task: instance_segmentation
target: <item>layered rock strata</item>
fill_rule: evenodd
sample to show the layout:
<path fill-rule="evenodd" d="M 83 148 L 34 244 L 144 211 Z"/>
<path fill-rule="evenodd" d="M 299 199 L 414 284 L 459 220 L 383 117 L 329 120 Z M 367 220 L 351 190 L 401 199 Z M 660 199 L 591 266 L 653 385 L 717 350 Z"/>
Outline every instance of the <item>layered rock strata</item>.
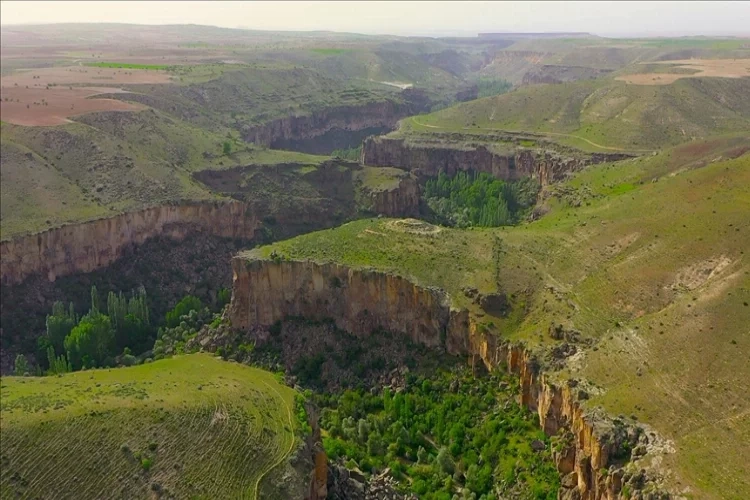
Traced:
<path fill-rule="evenodd" d="M 555 455 L 556 463 L 568 487 L 567 498 L 579 498 L 583 500 L 612 500 L 620 498 L 623 481 L 623 469 L 615 467 L 609 468 L 619 451 L 619 444 L 609 423 L 596 420 L 582 408 L 576 392 L 569 386 L 557 385 L 541 372 L 539 363 L 531 352 L 519 345 L 511 345 L 490 334 L 480 333 L 468 311 L 451 308 L 448 295 L 439 289 L 421 286 L 403 277 L 373 270 L 360 270 L 333 263 L 318 263 L 307 261 L 274 261 L 239 255 L 232 260 L 233 294 L 228 314 L 233 327 L 248 331 L 261 330 L 290 316 L 299 316 L 319 320 L 332 318 L 338 327 L 364 338 L 381 329 L 404 335 L 413 341 L 432 348 L 441 348 L 454 355 L 468 355 L 472 361 L 481 363 L 490 369 L 506 369 L 520 377 L 521 403 L 539 415 L 541 428 L 550 436 L 564 429 L 573 435 L 571 445 Z"/>
<path fill-rule="evenodd" d="M 361 161 L 364 165 L 379 166 L 389 166 L 406 169 L 421 177 L 432 177 L 443 171 L 450 176 L 461 170 L 487 173 L 497 178 L 508 180 L 514 180 L 524 177 L 537 178 L 544 185 L 563 179 L 568 174 L 592 164 L 629 158 L 627 154 L 610 154 L 596 153 L 585 155 L 567 156 L 549 151 L 517 148 L 514 152 L 503 154 L 492 151 L 483 145 L 467 145 L 415 144 L 403 139 L 387 137 L 370 137 L 363 142 Z"/>
<path fill-rule="evenodd" d="M 114 217 L 64 226 L 0 243 L 0 280 L 3 285 L 17 285 L 31 275 L 42 274 L 52 281 L 58 277 L 81 272 L 90 272 L 109 265 L 121 257 L 127 249 L 141 244 L 152 237 L 161 236 L 179 241 L 196 232 L 208 235 L 231 238 L 251 239 L 261 224 L 258 214 L 249 204 L 238 202 L 190 202 L 186 203 L 164 205 L 122 214 Z"/>
<path fill-rule="evenodd" d="M 399 179 L 397 186 L 387 189 L 371 190 L 363 189 L 363 206 L 369 211 L 389 217 L 411 217 L 419 215 L 420 199 L 420 189 L 418 183 L 414 177 L 410 176 L 406 176 Z"/>

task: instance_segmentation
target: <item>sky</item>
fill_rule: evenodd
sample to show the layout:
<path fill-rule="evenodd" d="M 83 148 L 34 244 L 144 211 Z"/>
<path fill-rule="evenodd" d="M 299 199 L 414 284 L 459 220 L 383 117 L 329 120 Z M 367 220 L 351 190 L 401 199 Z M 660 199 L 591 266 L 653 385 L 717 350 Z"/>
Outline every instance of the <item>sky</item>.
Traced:
<path fill-rule="evenodd" d="M 199 24 L 233 28 L 304 31 L 313 30 L 343 31 L 371 34 L 416 35 L 457 35 L 470 36 L 480 32 L 527 32 L 582 31 L 604 36 L 654 36 L 717 35 L 750 36 L 750 1 L 719 2 L 675 1 L 613 2 L 573 1 L 537 2 L 426 1 L 412 2 L 391 1 L 381 2 L 358 1 L 304 2 L 260 2 L 102 1 L 37 1 L 25 2 L 2 0 L 0 4 L 0 19 L 3 24 L 36 24 L 74 22 L 112 22 L 146 24 Z"/>

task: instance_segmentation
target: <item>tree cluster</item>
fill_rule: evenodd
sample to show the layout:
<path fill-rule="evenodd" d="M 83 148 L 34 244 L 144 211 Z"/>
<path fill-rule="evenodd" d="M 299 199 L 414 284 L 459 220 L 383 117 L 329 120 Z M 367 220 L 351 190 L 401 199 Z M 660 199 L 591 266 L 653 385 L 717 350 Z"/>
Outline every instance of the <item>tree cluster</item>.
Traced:
<path fill-rule="evenodd" d="M 462 171 L 451 177 L 441 171 L 437 178 L 428 180 L 425 185 L 424 196 L 428 205 L 443 223 L 460 227 L 478 226 L 485 227 L 495 227 L 516 224 L 528 209 L 534 205 L 538 189 L 537 183 L 529 177 L 512 183 L 497 179 L 486 173 L 479 174 Z"/>
<path fill-rule="evenodd" d="M 149 346 L 153 332 L 149 319 L 149 312 L 146 292 L 142 287 L 127 298 L 122 294 L 109 293 L 106 305 L 107 315 L 100 310 L 98 293 L 95 286 L 91 290 L 91 305 L 88 313 L 79 318 L 76 314 L 72 303 L 66 308 L 62 302 L 56 302 L 46 320 L 46 334 L 39 339 L 37 357 L 42 365 L 45 360 L 47 373 L 56 374 L 81 369 L 113 365 L 115 356 L 125 350 L 144 350 Z"/>
<path fill-rule="evenodd" d="M 430 378 L 411 378 L 404 390 L 394 391 L 386 388 L 379 394 L 349 390 L 339 395 L 318 395 L 318 404 L 322 406 L 321 425 L 328 433 L 323 443 L 330 458 L 343 458 L 350 467 L 356 467 L 367 473 L 388 467 L 403 488 L 416 494 L 421 498 L 450 500 L 460 493 L 463 497 L 488 500 L 502 497 L 556 499 L 559 479 L 551 459 L 547 439 L 532 415 L 512 400 L 513 395 L 498 390 L 499 381 L 495 376 L 479 380 L 466 371 L 459 374 L 441 372 Z M 536 440 L 547 443 L 545 451 L 535 451 L 530 444 Z"/>

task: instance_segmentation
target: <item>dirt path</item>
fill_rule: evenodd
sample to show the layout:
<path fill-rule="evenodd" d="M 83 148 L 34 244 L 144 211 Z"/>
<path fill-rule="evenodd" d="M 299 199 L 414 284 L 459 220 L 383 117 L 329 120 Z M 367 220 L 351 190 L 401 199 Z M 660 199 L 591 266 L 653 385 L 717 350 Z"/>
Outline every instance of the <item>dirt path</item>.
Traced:
<path fill-rule="evenodd" d="M 256 481 L 254 489 L 255 491 L 254 498 L 257 500 L 260 498 L 259 493 L 260 484 L 264 477 L 270 473 L 274 469 L 285 461 L 293 451 L 296 440 L 294 434 L 294 427 L 292 419 L 292 410 L 286 402 L 282 395 L 278 391 L 278 390 L 263 380 L 264 384 L 278 395 L 282 403 L 286 408 L 288 421 L 290 430 L 292 433 L 292 438 L 289 447 L 276 462 L 270 465 L 266 470 L 261 473 Z"/>
<path fill-rule="evenodd" d="M 481 130 L 495 132 L 503 132 L 517 134 L 530 133 L 539 134 L 547 136 L 556 136 L 574 138 L 585 142 L 597 148 L 607 150 L 621 152 L 638 152 L 647 153 L 652 152 L 655 150 L 632 149 L 626 149 L 598 144 L 586 138 L 577 135 L 571 134 L 551 132 L 532 132 L 521 130 L 516 131 L 512 130 L 480 127 L 464 127 L 464 130 Z M 448 130 L 448 127 L 443 127 L 421 123 L 416 118 L 412 118 L 413 122 L 420 126 L 428 128 Z"/>

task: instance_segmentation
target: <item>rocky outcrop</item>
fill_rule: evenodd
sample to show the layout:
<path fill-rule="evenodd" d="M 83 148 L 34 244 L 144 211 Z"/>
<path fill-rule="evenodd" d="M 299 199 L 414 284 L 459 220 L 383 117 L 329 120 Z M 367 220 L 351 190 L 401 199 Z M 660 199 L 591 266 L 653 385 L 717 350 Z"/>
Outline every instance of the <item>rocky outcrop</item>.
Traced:
<path fill-rule="evenodd" d="M 107 266 L 120 258 L 128 249 L 141 244 L 153 237 L 160 236 L 175 240 L 182 240 L 188 235 L 196 232 L 208 235 L 231 238 L 252 239 L 261 222 L 258 215 L 249 204 L 237 202 L 190 202 L 164 205 L 79 224 L 73 224 L 18 238 L 0 243 L 1 285 L 16 285 L 31 275 L 42 274 L 52 281 L 58 277 L 81 272 L 90 272 Z"/>
<path fill-rule="evenodd" d="M 334 130 L 357 131 L 375 128 L 394 129 L 398 120 L 410 114 L 412 110 L 409 105 L 389 100 L 383 100 L 360 105 L 337 106 L 323 109 L 300 116 L 289 116 L 267 122 L 259 125 L 246 127 L 242 132 L 243 140 L 267 147 L 273 147 L 285 141 L 310 139 L 318 137 Z"/>
<path fill-rule="evenodd" d="M 413 176 L 407 175 L 399 179 L 397 186 L 385 189 L 371 190 L 362 187 L 362 206 L 368 211 L 390 217 L 414 217 L 419 214 L 420 198 L 420 189 L 417 181 Z"/>
<path fill-rule="evenodd" d="M 284 261 L 277 263 L 273 261 L 236 257 L 232 260 L 233 294 L 229 315 L 233 326 L 245 330 L 258 326 L 268 326 L 289 316 L 298 316 L 319 320 L 334 318 L 338 327 L 356 335 L 369 335 L 373 330 L 380 329 L 402 333 L 415 342 L 431 347 L 439 347 L 443 345 L 442 334 L 449 322 L 450 309 L 446 295 L 438 289 L 420 287 L 405 278 L 375 271 L 355 271 L 345 266 L 332 263 L 323 264 L 301 261 Z"/>
<path fill-rule="evenodd" d="M 338 327 L 364 338 L 381 329 L 407 336 L 412 341 L 457 355 L 468 355 L 473 364 L 479 363 L 490 369 L 507 369 L 520 378 L 522 404 L 539 414 L 541 428 L 550 436 L 564 429 L 572 436 L 570 444 L 555 454 L 558 469 L 565 478 L 564 484 L 568 486 L 567 497 L 585 500 L 612 500 L 620 498 L 625 471 L 612 463 L 622 452 L 623 442 L 634 437 L 621 426 L 603 416 L 585 412 L 572 384 L 560 386 L 544 374 L 535 355 L 520 345 L 512 345 L 491 334 L 480 332 L 467 310 L 452 309 L 448 295 L 439 289 L 421 286 L 406 278 L 373 270 L 360 270 L 333 263 L 317 263 L 306 261 L 276 261 L 240 256 L 233 258 L 233 295 L 228 314 L 233 327 L 258 333 L 260 341 L 267 327 L 290 316 L 300 316 L 319 320 L 332 318 Z"/>
<path fill-rule="evenodd" d="M 421 177 L 429 177 L 437 175 L 441 170 L 450 176 L 461 170 L 468 170 L 487 173 L 504 180 L 513 180 L 530 176 L 538 179 L 544 185 L 563 179 L 568 174 L 592 164 L 630 158 L 625 154 L 598 154 L 567 156 L 549 151 L 525 149 L 516 149 L 513 153 L 501 154 L 491 151 L 485 145 L 447 146 L 439 144 L 414 144 L 402 139 L 386 137 L 371 137 L 364 141 L 361 160 L 363 164 L 375 166 L 389 166 L 406 169 Z"/>

